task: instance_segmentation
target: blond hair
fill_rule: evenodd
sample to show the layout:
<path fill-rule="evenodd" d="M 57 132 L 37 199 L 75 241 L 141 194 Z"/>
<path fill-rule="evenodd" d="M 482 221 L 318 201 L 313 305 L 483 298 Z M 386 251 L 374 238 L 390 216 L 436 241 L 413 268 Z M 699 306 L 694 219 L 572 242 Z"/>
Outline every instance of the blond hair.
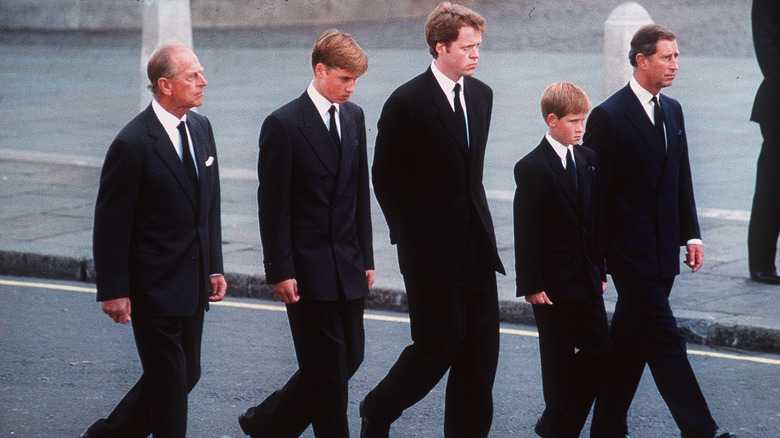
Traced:
<path fill-rule="evenodd" d="M 317 64 L 321 63 L 328 68 L 340 68 L 358 76 L 364 75 L 368 68 L 368 57 L 350 34 L 344 33 L 334 29 L 330 29 L 325 32 L 317 39 L 312 50 L 312 67 L 315 68 Z"/>

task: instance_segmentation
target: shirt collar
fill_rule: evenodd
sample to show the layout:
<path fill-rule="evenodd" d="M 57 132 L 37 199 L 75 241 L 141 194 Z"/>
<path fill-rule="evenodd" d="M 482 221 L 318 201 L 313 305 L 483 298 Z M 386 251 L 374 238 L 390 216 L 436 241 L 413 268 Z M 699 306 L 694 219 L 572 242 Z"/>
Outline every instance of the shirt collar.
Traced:
<path fill-rule="evenodd" d="M 633 76 L 632 76 L 629 82 L 630 87 L 639 100 L 643 105 L 648 105 L 651 100 L 655 95 L 654 95 L 641 86 Z"/>
<path fill-rule="evenodd" d="M 326 117 L 329 110 L 332 105 L 336 105 L 336 113 L 338 114 L 340 110 L 339 104 L 330 102 L 330 101 L 319 93 L 314 86 L 313 81 L 309 85 L 307 89 L 307 93 L 310 98 L 313 102 L 319 113 L 327 125 Z"/>
<path fill-rule="evenodd" d="M 456 83 L 459 83 L 461 86 L 461 90 L 463 90 L 463 86 L 464 80 L 461 76 L 458 81 L 453 81 L 441 72 L 437 67 L 434 60 L 431 64 L 431 69 L 434 76 L 442 89 L 448 97 L 448 100 L 452 101 L 454 97 L 452 93 Z"/>
<path fill-rule="evenodd" d="M 186 114 L 180 119 L 170 113 L 166 110 L 154 99 L 152 101 L 152 107 L 158 119 L 164 127 L 166 131 L 172 130 L 176 130 L 180 122 L 186 122 L 187 116 Z"/>
<path fill-rule="evenodd" d="M 572 147 L 572 157 L 573 155 L 573 146 L 569 145 L 564 145 L 556 140 L 551 136 L 549 132 L 545 136 L 545 137 L 552 147 L 555 153 L 560 157 L 565 169 L 566 165 L 566 159 L 567 151 Z"/>

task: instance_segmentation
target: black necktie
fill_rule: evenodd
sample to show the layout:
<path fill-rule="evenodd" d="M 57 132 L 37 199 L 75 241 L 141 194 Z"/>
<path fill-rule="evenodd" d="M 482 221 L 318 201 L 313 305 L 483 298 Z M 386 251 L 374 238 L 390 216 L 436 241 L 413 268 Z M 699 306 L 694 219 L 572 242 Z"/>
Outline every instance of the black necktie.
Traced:
<path fill-rule="evenodd" d="M 329 110 L 330 115 L 329 126 L 329 130 L 330 134 L 335 146 L 338 153 L 341 154 L 341 143 L 337 127 L 336 120 L 337 114 L 335 105 L 332 105 Z"/>
<path fill-rule="evenodd" d="M 659 101 L 656 96 L 653 96 L 652 101 L 654 104 L 654 112 L 655 126 L 660 138 L 665 152 L 666 150 L 666 141 L 664 127 L 664 116 L 663 111 L 660 105 Z"/>
<path fill-rule="evenodd" d="M 467 147 L 469 144 L 467 134 L 465 115 L 461 104 L 460 97 L 460 93 L 461 87 L 459 83 L 456 83 L 454 89 L 454 109 L 456 117 L 458 121 L 461 132 L 462 137 L 466 139 Z"/>
<path fill-rule="evenodd" d="M 574 163 L 571 149 L 567 148 L 566 163 L 566 174 L 569 179 L 572 186 L 575 190 L 575 192 L 578 191 L 578 185 L 576 168 Z"/>
<path fill-rule="evenodd" d="M 180 133 L 182 149 L 182 161 L 185 171 L 187 174 L 193 187 L 197 193 L 199 189 L 198 179 L 193 158 L 190 150 L 185 123 L 186 122 L 181 122 L 177 127 Z"/>

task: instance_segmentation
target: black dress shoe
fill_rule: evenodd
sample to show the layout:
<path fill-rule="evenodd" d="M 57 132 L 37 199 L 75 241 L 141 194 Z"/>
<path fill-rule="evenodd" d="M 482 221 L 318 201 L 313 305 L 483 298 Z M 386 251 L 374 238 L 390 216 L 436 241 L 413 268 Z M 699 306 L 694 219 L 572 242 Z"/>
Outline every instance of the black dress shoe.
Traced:
<path fill-rule="evenodd" d="M 775 285 L 780 284 L 780 274 L 776 271 L 767 271 L 765 272 L 751 272 L 750 276 L 753 281 L 761 282 L 768 284 L 773 284 Z"/>
<path fill-rule="evenodd" d="M 255 419 L 255 409 L 256 408 L 252 407 L 248 409 L 238 417 L 238 422 L 243 433 L 253 438 L 261 438 L 253 429 L 253 423 Z"/>
<path fill-rule="evenodd" d="M 371 423 L 365 416 L 363 406 L 363 401 L 361 401 L 359 410 L 362 421 L 361 420 L 361 425 L 360 438 L 389 438 L 390 424 L 385 425 L 381 424 Z"/>
<path fill-rule="evenodd" d="M 540 437 L 544 438 L 548 436 L 548 429 L 546 424 L 545 424 L 543 416 L 540 416 L 537 421 L 534 427 L 534 432 Z"/>
<path fill-rule="evenodd" d="M 731 432 L 718 429 L 713 436 L 713 438 L 737 438 L 737 435 Z"/>

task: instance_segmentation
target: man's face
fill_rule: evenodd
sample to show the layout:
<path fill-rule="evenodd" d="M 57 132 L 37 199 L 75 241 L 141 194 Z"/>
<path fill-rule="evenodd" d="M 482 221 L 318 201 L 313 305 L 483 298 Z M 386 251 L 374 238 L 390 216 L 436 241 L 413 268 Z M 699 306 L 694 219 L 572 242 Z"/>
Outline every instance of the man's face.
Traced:
<path fill-rule="evenodd" d="M 656 95 L 661 89 L 672 85 L 679 67 L 678 62 L 679 53 L 677 44 L 675 40 L 659 40 L 656 45 L 656 53 L 646 58 L 640 55 L 636 58 L 649 91 Z"/>
<path fill-rule="evenodd" d="M 446 76 L 454 81 L 458 81 L 463 76 L 472 76 L 475 72 L 479 57 L 479 48 L 482 41 L 482 32 L 470 26 L 462 26 L 459 31 L 458 39 L 447 45 L 441 42 L 436 44 L 436 50 L 438 55 L 435 62 L 438 69 Z"/>
<path fill-rule="evenodd" d="M 553 114 L 549 114 L 547 119 L 550 135 L 557 141 L 566 146 L 579 144 L 584 131 L 584 122 L 588 113 L 576 114 L 571 113 L 559 119 Z"/>
<path fill-rule="evenodd" d="M 315 77 L 314 84 L 317 91 L 332 103 L 342 104 L 348 100 L 354 91 L 358 76 L 341 68 L 331 67 L 326 67 L 323 63 L 318 63 L 315 67 Z"/>
<path fill-rule="evenodd" d="M 203 89 L 207 84 L 207 82 L 202 74 L 203 68 L 195 54 L 190 51 L 183 50 L 176 53 L 174 63 L 177 67 L 177 73 L 169 80 L 170 99 L 174 106 L 179 109 L 183 109 L 185 112 L 191 108 L 201 106 L 203 102 Z"/>

